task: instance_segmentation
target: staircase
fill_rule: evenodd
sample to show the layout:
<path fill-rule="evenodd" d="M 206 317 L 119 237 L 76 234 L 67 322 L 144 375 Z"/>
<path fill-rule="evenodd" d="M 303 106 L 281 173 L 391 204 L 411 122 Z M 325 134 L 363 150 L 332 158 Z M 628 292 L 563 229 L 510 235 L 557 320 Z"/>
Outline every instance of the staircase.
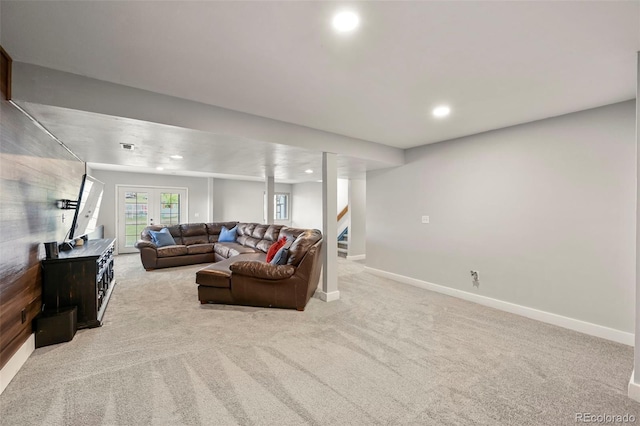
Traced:
<path fill-rule="evenodd" d="M 346 229 L 338 236 L 337 246 L 338 256 L 341 257 L 346 258 L 348 253 L 348 228 L 344 228 Z"/>

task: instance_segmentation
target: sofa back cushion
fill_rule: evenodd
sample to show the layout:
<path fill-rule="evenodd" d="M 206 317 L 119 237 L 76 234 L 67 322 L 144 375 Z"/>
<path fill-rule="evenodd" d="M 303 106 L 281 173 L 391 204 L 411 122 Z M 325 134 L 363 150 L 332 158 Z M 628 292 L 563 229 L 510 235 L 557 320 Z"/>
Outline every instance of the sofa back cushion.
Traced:
<path fill-rule="evenodd" d="M 287 264 L 297 266 L 304 257 L 311 246 L 312 246 L 322 239 L 322 235 L 320 231 L 316 229 L 302 229 L 285 227 L 280 231 L 280 236 L 286 236 L 288 240 L 293 240 L 293 242 L 289 248 L 289 256 L 287 260 Z"/>
<path fill-rule="evenodd" d="M 237 236 L 236 240 L 239 244 L 246 245 L 247 239 L 251 237 L 254 229 L 257 224 L 253 223 L 238 223 Z"/>
<path fill-rule="evenodd" d="M 249 247 L 254 248 L 258 248 L 258 245 L 262 240 L 269 226 L 270 225 L 258 224 L 251 224 L 254 225 L 252 229 L 251 234 L 247 236 L 242 244 Z M 244 229 L 246 232 L 249 228 L 248 227 Z"/>
<path fill-rule="evenodd" d="M 257 243 L 256 248 L 266 253 L 267 253 L 269 249 L 279 238 L 280 229 L 284 226 L 280 225 L 273 225 L 268 225 L 268 226 L 262 240 Z"/>
<path fill-rule="evenodd" d="M 279 235 L 280 231 L 283 227 L 283 225 L 277 225 L 271 224 L 268 228 L 264 236 L 264 239 L 273 242 L 277 241 L 279 239 Z"/>
<path fill-rule="evenodd" d="M 231 229 L 236 226 L 237 222 L 218 222 L 214 223 L 209 223 L 205 224 L 207 228 L 208 235 L 208 239 L 210 243 L 214 243 L 218 241 L 219 237 L 222 227 L 226 227 L 227 229 Z"/>
<path fill-rule="evenodd" d="M 243 247 L 244 246 L 253 248 L 257 248 L 257 244 L 262 240 L 260 240 L 251 236 L 249 236 L 244 239 Z"/>
<path fill-rule="evenodd" d="M 279 237 L 286 237 L 289 242 L 293 243 L 297 238 L 297 237 L 305 231 L 305 229 L 288 227 L 284 226 L 281 230 L 279 234 Z"/>
<path fill-rule="evenodd" d="M 180 225 L 183 243 L 184 245 L 205 244 L 209 242 L 208 237 L 207 226 L 203 223 L 196 223 L 192 224 L 184 224 Z"/>

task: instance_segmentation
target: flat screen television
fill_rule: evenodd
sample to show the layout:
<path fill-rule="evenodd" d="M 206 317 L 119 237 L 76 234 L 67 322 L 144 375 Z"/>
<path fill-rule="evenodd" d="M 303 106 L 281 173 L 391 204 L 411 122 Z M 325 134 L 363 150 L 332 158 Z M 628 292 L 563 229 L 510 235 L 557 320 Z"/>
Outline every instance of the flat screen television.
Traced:
<path fill-rule="evenodd" d="M 71 240 L 82 237 L 95 231 L 97 224 L 99 211 L 104 191 L 104 183 L 86 174 L 84 174 L 72 224 L 69 236 Z"/>

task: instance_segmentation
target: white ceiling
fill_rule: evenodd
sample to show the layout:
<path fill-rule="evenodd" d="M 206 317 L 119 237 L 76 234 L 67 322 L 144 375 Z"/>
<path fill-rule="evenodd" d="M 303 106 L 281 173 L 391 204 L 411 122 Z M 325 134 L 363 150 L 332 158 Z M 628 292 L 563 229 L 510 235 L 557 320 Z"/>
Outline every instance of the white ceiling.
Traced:
<path fill-rule="evenodd" d="M 233 2 L 137 1 L 115 2 L 5 1 L 0 2 L 0 42 L 15 60 L 68 72 L 402 148 L 430 143 L 635 98 L 636 55 L 640 48 L 640 1 L 552 2 L 437 2 L 433 1 L 381 2 Z M 359 12 L 362 26 L 352 34 L 335 34 L 330 25 L 332 14 L 343 7 Z M 444 102 L 452 106 L 453 114 L 445 120 L 431 118 L 431 108 Z"/>
<path fill-rule="evenodd" d="M 74 153 L 94 169 L 162 174 L 170 174 L 264 181 L 265 176 L 273 176 L 277 182 L 290 183 L 322 180 L 322 153 L 302 148 L 253 140 L 126 118 L 18 101 L 19 105 L 67 146 Z M 338 178 L 364 178 L 367 171 L 390 166 L 387 164 L 340 155 L 337 159 Z M 121 143 L 134 145 L 134 151 L 122 150 Z M 172 159 L 170 155 L 181 155 L 183 159 Z M 155 167 L 163 167 L 161 172 Z M 310 169 L 314 173 L 305 173 Z"/>

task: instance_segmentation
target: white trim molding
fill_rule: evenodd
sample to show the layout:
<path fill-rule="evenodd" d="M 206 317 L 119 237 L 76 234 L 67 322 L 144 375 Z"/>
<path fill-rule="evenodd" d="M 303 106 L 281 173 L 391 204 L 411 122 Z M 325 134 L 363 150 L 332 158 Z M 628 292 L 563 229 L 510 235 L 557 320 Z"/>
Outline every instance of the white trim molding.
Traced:
<path fill-rule="evenodd" d="M 314 296 L 326 302 L 330 302 L 334 301 L 339 300 L 340 296 L 340 292 L 339 291 L 335 291 L 327 293 L 323 291 L 318 289 L 315 293 Z"/>
<path fill-rule="evenodd" d="M 459 298 L 486 306 L 568 329 L 634 347 L 634 334 L 591 323 L 520 305 L 460 290 L 389 272 L 372 268 L 365 266 L 365 271 L 375 275 L 413 286 Z"/>
<path fill-rule="evenodd" d="M 346 259 L 352 261 L 366 260 L 366 256 L 365 254 L 361 254 L 359 255 L 347 255 Z"/>
<path fill-rule="evenodd" d="M 8 385 L 28 359 L 35 349 L 35 334 L 31 334 L 29 337 L 18 350 L 9 360 L 1 370 L 0 368 L 0 393 L 1 395 Z"/>
<path fill-rule="evenodd" d="M 638 402 L 640 402 L 640 384 L 636 383 L 634 379 L 635 371 L 636 370 L 633 370 L 631 376 L 628 386 L 628 397 Z"/>

